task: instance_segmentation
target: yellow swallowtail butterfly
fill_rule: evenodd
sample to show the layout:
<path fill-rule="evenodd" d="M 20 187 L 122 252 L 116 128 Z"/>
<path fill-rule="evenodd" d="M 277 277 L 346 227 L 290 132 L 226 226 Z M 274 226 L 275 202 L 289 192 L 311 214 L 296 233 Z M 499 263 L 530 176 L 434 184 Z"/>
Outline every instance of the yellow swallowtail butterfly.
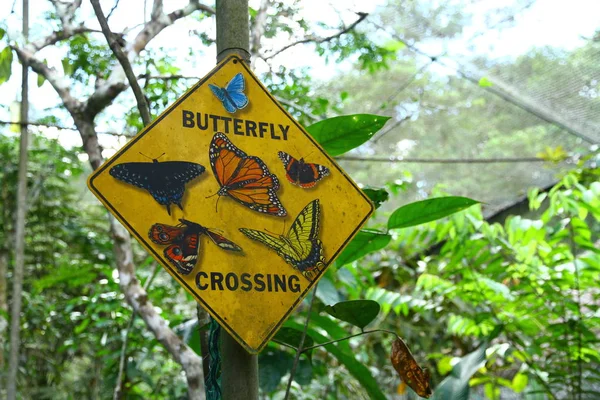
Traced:
<path fill-rule="evenodd" d="M 318 239 L 320 210 L 319 200 L 315 199 L 306 206 L 295 219 L 286 235 L 281 235 L 277 236 L 256 230 L 244 228 L 240 228 L 241 232 L 248 237 L 262 243 L 273 250 L 289 264 L 298 271 L 310 281 L 317 277 L 324 267 L 323 247 L 322 242 Z"/>

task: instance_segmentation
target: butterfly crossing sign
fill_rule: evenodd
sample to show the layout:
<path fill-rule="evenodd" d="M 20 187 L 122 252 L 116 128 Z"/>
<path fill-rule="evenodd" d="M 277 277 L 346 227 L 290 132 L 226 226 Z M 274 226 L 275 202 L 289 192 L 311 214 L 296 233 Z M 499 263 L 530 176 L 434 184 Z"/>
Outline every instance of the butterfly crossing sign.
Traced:
<path fill-rule="evenodd" d="M 257 353 L 264 347 L 374 211 L 372 204 L 352 180 L 303 128 L 281 106 L 239 58 L 234 56 L 225 60 L 195 85 L 91 175 L 88 182 L 90 189 L 109 210 L 165 269 L 180 284 L 249 352 Z"/>

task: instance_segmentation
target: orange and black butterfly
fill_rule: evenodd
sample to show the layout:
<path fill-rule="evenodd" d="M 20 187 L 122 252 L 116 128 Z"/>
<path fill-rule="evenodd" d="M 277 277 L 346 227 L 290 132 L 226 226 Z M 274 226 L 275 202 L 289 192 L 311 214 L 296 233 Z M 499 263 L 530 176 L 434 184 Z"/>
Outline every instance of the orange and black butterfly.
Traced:
<path fill-rule="evenodd" d="M 220 234 L 199 224 L 183 219 L 179 219 L 181 225 L 173 226 L 157 223 L 150 228 L 149 237 L 154 243 L 161 245 L 169 245 L 164 251 L 164 256 L 177 268 L 178 272 L 184 275 L 191 273 L 197 262 L 200 245 L 199 240 L 202 234 L 207 235 L 216 245 L 225 250 L 239 252 L 243 250 L 240 247 Z"/>
<path fill-rule="evenodd" d="M 209 159 L 214 175 L 220 186 L 218 196 L 228 196 L 243 205 L 255 211 L 281 217 L 286 216 L 287 212 L 275 193 L 279 188 L 279 182 L 276 176 L 270 172 L 265 163 L 259 158 L 255 156 L 249 156 L 233 144 L 224 134 L 219 132 L 215 134 L 211 142 L 209 153 Z"/>
<path fill-rule="evenodd" d="M 285 152 L 279 150 L 278 155 L 283 163 L 286 170 L 286 177 L 288 181 L 297 186 L 304 188 L 311 188 L 315 186 L 317 182 L 330 174 L 330 172 L 328 168 L 322 165 L 305 162 L 303 158 L 297 159 Z"/>
<path fill-rule="evenodd" d="M 426 369 L 422 369 L 418 364 L 406 344 L 398 337 L 392 344 L 392 348 L 391 361 L 394 368 L 399 375 L 402 381 L 412 389 L 421 397 L 428 398 L 433 394 L 430 385 L 430 372 Z"/>

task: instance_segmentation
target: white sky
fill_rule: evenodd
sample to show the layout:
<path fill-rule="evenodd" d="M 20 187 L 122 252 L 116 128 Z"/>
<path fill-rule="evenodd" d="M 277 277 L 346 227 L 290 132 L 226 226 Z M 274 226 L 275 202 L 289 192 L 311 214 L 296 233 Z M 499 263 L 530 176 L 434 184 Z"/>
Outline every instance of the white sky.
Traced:
<path fill-rule="evenodd" d="M 534 47 L 550 45 L 569 49 L 581 45 L 584 37 L 591 37 L 600 26 L 600 0 L 540 0 L 516 18 L 515 26 L 508 29 L 485 31 L 484 11 L 497 7 L 513 4 L 514 0 L 482 0 L 469 9 L 474 15 L 473 24 L 465 30 L 464 38 L 469 38 L 480 32 L 485 32 L 470 43 L 471 48 L 467 47 L 467 41 L 463 39 L 447 42 L 444 50 L 444 43 L 433 41 L 417 44 L 421 49 L 433 55 L 447 50 L 449 55 L 466 56 L 474 54 L 486 55 L 490 58 L 515 57 Z M 214 37 L 214 18 L 200 22 L 188 19 L 165 29 L 151 44 L 151 48 L 161 48 L 171 55 L 183 54 L 178 62 L 183 74 L 201 77 L 213 68 L 216 56 L 215 48 L 205 48 L 197 37 L 189 31 L 196 29 Z M 372 1 L 344 0 L 302 0 L 302 15 L 308 20 L 337 25 L 340 18 L 349 23 L 357 19 L 355 11 L 372 12 L 383 0 Z M 288 68 L 310 67 L 315 79 L 329 79 L 339 71 L 354 68 L 351 64 L 327 64 L 313 52 L 312 47 L 299 45 L 275 58 L 276 65 L 284 65 Z M 143 22 L 144 0 L 128 0 L 122 1 L 110 21 L 111 29 L 117 31 L 133 28 Z M 33 110 L 32 117 L 41 110 L 55 106 L 59 100 L 48 82 L 38 89 L 36 75 L 31 73 L 30 96 Z M 20 96 L 20 67 L 15 58 L 11 80 L 1 87 L 3 95 L 0 99 L 0 120 L 10 119 L 8 106 Z M 0 27 L 7 27 L 11 38 L 18 40 L 21 27 L 21 0 L 17 0 L 15 12 L 11 14 L 11 7 L 14 0 L 1 0 L 5 7 L 0 7 Z M 44 13 L 53 9 L 48 0 L 30 0 L 31 38 L 48 29 L 44 24 Z M 62 71 L 60 61 L 63 55 L 55 49 L 47 49 L 44 54 L 50 65 Z M 89 2 L 85 1 L 80 11 L 91 27 L 99 28 Z M 187 0 L 166 1 L 166 11 L 181 7 Z M 199 49 L 192 64 L 186 56 L 188 47 Z M 115 2 L 109 0 L 101 1 L 106 14 Z M 127 108 L 119 105 L 110 108 L 116 116 Z M 269 43 L 278 48 L 286 44 L 285 39 Z M 257 8 L 259 0 L 250 0 L 250 6 Z M 77 138 L 78 134 L 68 134 L 70 143 Z M 265 67 L 259 64 L 256 69 L 259 74 Z M 109 126 L 100 126 L 99 130 L 111 130 Z M 70 120 L 65 120 L 63 125 L 71 125 Z M 439 73 L 449 73 L 438 67 Z M 148 14 L 152 1 L 148 1 Z M 6 44 L 0 41 L 0 49 Z M 189 81 L 190 87 L 195 81 Z"/>

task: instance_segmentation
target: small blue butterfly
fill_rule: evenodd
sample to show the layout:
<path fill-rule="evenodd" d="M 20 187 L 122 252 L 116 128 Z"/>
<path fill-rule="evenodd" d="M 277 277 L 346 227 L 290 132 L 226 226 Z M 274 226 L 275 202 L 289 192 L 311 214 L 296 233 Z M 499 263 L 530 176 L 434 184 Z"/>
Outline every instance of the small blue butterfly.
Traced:
<path fill-rule="evenodd" d="M 234 113 L 239 109 L 245 108 L 249 102 L 248 97 L 243 92 L 245 88 L 245 82 L 242 73 L 237 73 L 224 88 L 211 84 L 209 86 L 214 95 L 221 101 L 227 112 Z"/>

